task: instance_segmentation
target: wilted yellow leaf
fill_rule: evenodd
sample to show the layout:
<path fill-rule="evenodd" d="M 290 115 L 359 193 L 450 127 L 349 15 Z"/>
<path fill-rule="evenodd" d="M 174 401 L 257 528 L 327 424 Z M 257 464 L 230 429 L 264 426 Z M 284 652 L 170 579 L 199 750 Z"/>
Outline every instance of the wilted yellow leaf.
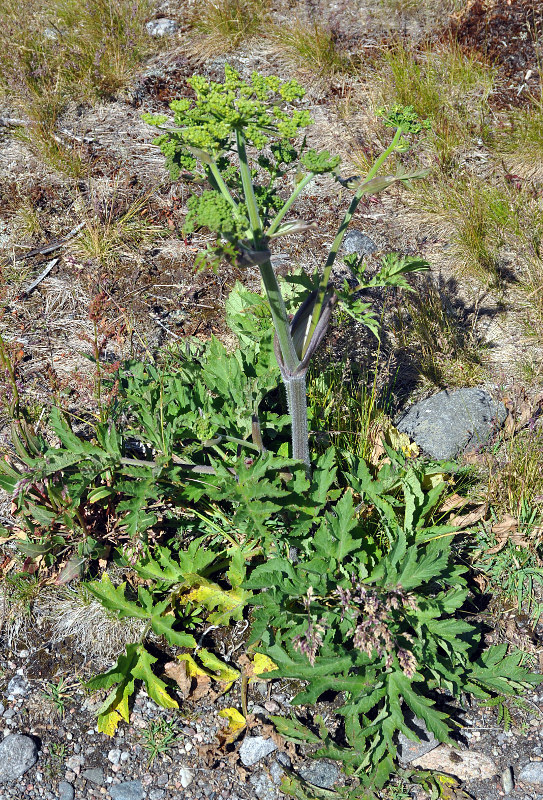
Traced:
<path fill-rule="evenodd" d="M 247 723 L 245 718 L 236 708 L 230 707 L 219 712 L 219 716 L 227 720 L 229 725 L 218 733 L 218 737 L 222 744 L 229 744 L 236 740 L 245 728 Z"/>
<path fill-rule="evenodd" d="M 259 677 L 251 677 L 250 682 L 257 680 L 267 680 L 263 677 L 265 673 L 277 669 L 277 665 L 267 656 L 257 652 L 254 657 L 252 667 L 253 675 Z"/>

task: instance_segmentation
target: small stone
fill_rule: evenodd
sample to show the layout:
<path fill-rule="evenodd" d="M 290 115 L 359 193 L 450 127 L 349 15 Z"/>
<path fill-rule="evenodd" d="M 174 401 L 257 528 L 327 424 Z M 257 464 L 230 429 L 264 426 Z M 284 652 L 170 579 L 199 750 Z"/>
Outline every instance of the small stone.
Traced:
<path fill-rule="evenodd" d="M 162 800 L 165 796 L 165 791 L 161 789 L 155 789 L 150 791 L 148 796 L 150 800 Z"/>
<path fill-rule="evenodd" d="M 72 783 L 76 780 L 76 776 L 75 772 L 68 770 L 65 773 L 65 780 L 68 782 Z"/>
<path fill-rule="evenodd" d="M 74 755 L 65 760 L 65 764 L 66 768 L 71 771 L 78 775 L 80 772 L 85 760 L 82 755 Z"/>
<path fill-rule="evenodd" d="M 460 751 L 445 745 L 441 745 L 411 762 L 411 766 L 448 773 L 463 781 L 488 779 L 498 774 L 498 770 L 495 763 L 487 756 L 479 751 L 469 750 Z"/>
<path fill-rule="evenodd" d="M 82 777 L 86 780 L 99 786 L 101 786 L 105 783 L 104 776 L 104 772 L 102 768 L 90 768 L 82 771 Z"/>
<path fill-rule="evenodd" d="M 276 761 L 281 765 L 287 768 L 287 769 L 291 769 L 292 763 L 290 758 L 287 753 L 279 751 L 276 756 Z"/>
<path fill-rule="evenodd" d="M 282 777 L 285 774 L 283 769 L 279 763 L 275 760 L 270 767 L 270 775 L 274 784 L 278 786 L 281 782 Z"/>
<path fill-rule="evenodd" d="M 3 715 L 5 710 L 5 706 L 1 703 L 0 704 L 0 716 L 2 716 Z"/>
<path fill-rule="evenodd" d="M 109 790 L 112 800 L 143 800 L 145 794 L 141 780 L 134 780 L 110 786 Z"/>
<path fill-rule="evenodd" d="M 349 230 L 343 239 L 342 248 L 346 254 L 355 253 L 361 256 L 371 255 L 373 253 L 378 249 L 374 241 L 368 236 L 362 232 L 356 229 Z"/>
<path fill-rule="evenodd" d="M 506 795 L 511 793 L 514 788 L 513 768 L 509 766 L 502 772 L 501 779 L 504 792 Z"/>
<path fill-rule="evenodd" d="M 246 736 L 241 745 L 239 752 L 240 758 L 244 766 L 251 766 L 257 763 L 264 758 L 277 749 L 277 747 L 271 739 L 265 739 L 261 736 L 251 737 L 253 736 Z"/>
<path fill-rule="evenodd" d="M 453 458 L 466 449 L 483 445 L 487 442 L 493 431 L 502 425 L 506 416 L 506 410 L 503 403 L 495 401 L 488 392 L 480 388 L 463 388 L 451 392 L 444 390 L 412 406 L 396 423 L 398 431 L 405 433 L 413 440 L 432 458 L 440 460 Z"/>
<path fill-rule="evenodd" d="M 30 687 L 29 683 L 23 676 L 16 674 L 8 683 L 6 695 L 7 695 L 8 699 L 14 699 L 17 697 L 25 697 L 28 695 Z"/>
<path fill-rule="evenodd" d="M 121 763 L 124 763 L 129 760 L 130 756 L 131 755 L 127 752 L 125 751 L 121 753 L 120 759 Z"/>
<path fill-rule="evenodd" d="M 168 774 L 162 774 L 157 777 L 156 782 L 158 786 L 163 787 L 161 786 L 165 786 L 168 784 L 169 778 Z"/>
<path fill-rule="evenodd" d="M 187 788 L 192 782 L 194 778 L 194 773 L 190 769 L 182 767 L 179 771 L 178 775 L 180 783 L 183 788 Z"/>
<path fill-rule="evenodd" d="M 540 761 L 536 762 L 531 762 L 525 765 L 521 770 L 518 776 L 518 780 L 530 783 L 539 784 L 543 784 L 543 762 Z"/>
<path fill-rule="evenodd" d="M 273 782 L 268 775 L 264 774 L 251 775 L 250 782 L 253 786 L 255 795 L 258 800 L 279 800 L 279 794 Z"/>
<path fill-rule="evenodd" d="M 38 758 L 38 749 L 34 741 L 30 737 L 19 734 L 8 734 L 0 744 L 0 784 L 14 781 L 28 771 L 36 762 Z"/>
<path fill-rule="evenodd" d="M 178 29 L 178 23 L 174 20 L 166 18 L 160 18 L 149 21 L 146 25 L 147 33 L 151 36 L 156 37 L 160 37 L 172 35 L 176 33 Z"/>
<path fill-rule="evenodd" d="M 17 714 L 16 710 L 12 708 L 8 708 L 4 713 L 4 716 L 3 714 L 5 720 L 10 720 Z"/>
<path fill-rule="evenodd" d="M 279 704 L 272 700 L 264 702 L 264 706 L 265 708 L 269 713 L 276 714 L 280 709 Z"/>
<path fill-rule="evenodd" d="M 439 742 L 432 733 L 428 731 L 423 720 L 414 717 L 408 721 L 408 727 L 416 734 L 420 741 L 413 741 L 409 739 L 401 731 L 398 736 L 398 758 L 403 764 L 407 764 L 438 746 Z"/>
<path fill-rule="evenodd" d="M 193 748 L 193 746 L 191 742 L 190 741 L 186 741 L 188 742 L 185 742 L 184 747 L 185 750 L 188 754 Z"/>
<path fill-rule="evenodd" d="M 302 766 L 298 771 L 299 775 L 306 781 L 320 788 L 327 789 L 332 789 L 339 779 L 339 770 L 337 766 L 330 762 L 322 760 L 318 760 L 312 762 L 306 766 Z"/>
<path fill-rule="evenodd" d="M 58 785 L 58 800 L 74 800 L 75 794 L 74 788 L 71 784 L 66 781 L 61 781 Z"/>
<path fill-rule="evenodd" d="M 114 765 L 118 765 L 121 757 L 121 750 L 119 749 L 113 749 L 108 752 L 107 759 Z"/>

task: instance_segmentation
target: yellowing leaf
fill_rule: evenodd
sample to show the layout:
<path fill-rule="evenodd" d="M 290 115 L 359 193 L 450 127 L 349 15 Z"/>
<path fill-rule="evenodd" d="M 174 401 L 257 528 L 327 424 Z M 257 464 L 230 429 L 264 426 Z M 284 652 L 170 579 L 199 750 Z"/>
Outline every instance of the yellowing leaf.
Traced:
<path fill-rule="evenodd" d="M 277 665 L 267 656 L 257 652 L 254 657 L 252 667 L 253 675 L 259 677 L 252 677 L 249 682 L 253 682 L 258 679 L 263 680 L 267 679 L 261 677 L 267 672 L 277 669 Z"/>
<path fill-rule="evenodd" d="M 394 450 L 403 452 L 408 459 L 419 455 L 420 451 L 419 447 L 415 443 L 410 440 L 408 435 L 404 433 L 401 433 L 391 424 L 385 432 L 385 440 Z"/>
<path fill-rule="evenodd" d="M 120 714 L 115 710 L 98 717 L 97 725 L 98 731 L 112 737 L 114 736 L 118 725 L 122 718 Z"/>
<path fill-rule="evenodd" d="M 240 677 L 239 671 L 223 662 L 212 653 L 204 649 L 198 650 L 198 655 L 204 667 L 208 670 L 211 677 L 220 682 L 226 684 L 225 691 L 229 689 L 235 680 Z"/>
<path fill-rule="evenodd" d="M 236 708 L 230 707 L 219 712 L 219 716 L 227 720 L 228 722 L 228 727 L 219 732 L 218 737 L 222 744 L 229 744 L 236 740 L 245 728 L 247 723 L 245 718 Z"/>
<path fill-rule="evenodd" d="M 422 488 L 426 490 L 430 490 L 436 486 L 447 481 L 447 475 L 444 473 L 425 474 L 422 480 Z"/>
<path fill-rule="evenodd" d="M 231 619 L 237 620 L 241 619 L 242 612 L 247 600 L 251 596 L 250 592 L 240 588 L 225 590 L 215 583 L 201 580 L 203 581 L 180 599 L 204 606 L 208 610 L 213 612 L 207 620 L 212 624 L 228 624 Z"/>

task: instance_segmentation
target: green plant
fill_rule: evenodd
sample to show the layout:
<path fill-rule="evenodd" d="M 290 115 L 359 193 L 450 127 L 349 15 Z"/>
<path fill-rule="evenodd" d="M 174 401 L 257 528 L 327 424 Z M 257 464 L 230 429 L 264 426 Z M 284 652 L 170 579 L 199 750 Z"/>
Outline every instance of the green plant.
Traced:
<path fill-rule="evenodd" d="M 144 741 L 143 746 L 149 754 L 148 766 L 151 766 L 156 757 L 160 754 L 166 753 L 179 742 L 180 734 L 175 720 L 167 720 L 163 718 L 150 721 L 147 728 L 142 731 L 142 737 Z"/>
<path fill-rule="evenodd" d="M 226 65 L 224 84 L 213 83 L 197 75 L 188 80 L 196 96 L 194 103 L 186 99 L 173 102 L 174 124 L 166 126 L 168 117 L 146 115 L 145 120 L 163 130 L 156 142 L 164 152 L 172 177 L 177 178 L 186 170 L 212 187 L 190 198 L 185 230 L 190 233 L 199 225 L 208 228 L 217 239 L 202 257 L 216 266 L 222 256 L 231 259 L 240 267 L 259 266 L 276 335 L 276 353 L 287 395 L 292 427 L 292 455 L 310 467 L 307 424 L 306 391 L 306 373 L 311 358 L 326 333 L 333 307 L 339 300 L 356 319 L 376 330 L 371 304 L 362 301 L 357 293 L 370 286 L 408 286 L 403 274 L 428 268 L 424 260 L 387 255 L 380 272 L 369 281 L 364 274 L 364 264 L 355 257 L 348 260 L 357 283 L 352 289 L 346 281 L 341 291 L 330 290 L 331 271 L 348 225 L 362 197 L 382 191 L 397 182 L 406 182 L 427 173 L 398 171 L 395 176 L 379 177 L 378 172 L 390 154 L 408 149 L 407 135 L 420 133 L 424 128 L 411 107 L 396 106 L 381 113 L 385 123 L 396 130 L 392 141 L 375 162 L 366 177 L 339 181 L 355 192 L 332 245 L 321 276 L 297 279 L 302 285 L 301 303 L 291 324 L 288 319 L 284 299 L 271 262 L 270 244 L 275 238 L 311 229 L 312 225 L 302 220 L 283 221 L 305 187 L 319 175 L 336 172 L 340 160 L 326 151 L 295 149 L 293 141 L 312 121 L 307 111 L 297 108 L 287 111 L 285 105 L 301 99 L 305 92 L 295 80 L 281 84 L 278 78 L 252 75 L 250 82 L 243 81 L 237 72 Z M 284 178 L 295 166 L 305 171 L 297 176 L 295 187 L 285 202 L 278 193 L 279 179 Z M 251 159 L 249 146 L 257 149 Z"/>
<path fill-rule="evenodd" d="M 49 756 L 45 764 L 45 770 L 49 776 L 53 778 L 61 774 L 63 765 L 67 754 L 66 750 L 66 746 L 64 743 L 52 742 L 48 745 Z"/>
<path fill-rule="evenodd" d="M 60 717 L 64 716 L 66 702 L 73 699 L 73 695 L 70 693 L 74 686 L 69 684 L 63 677 L 56 683 L 48 681 L 46 689 L 42 692 L 42 696 L 49 702 L 56 707 Z"/>

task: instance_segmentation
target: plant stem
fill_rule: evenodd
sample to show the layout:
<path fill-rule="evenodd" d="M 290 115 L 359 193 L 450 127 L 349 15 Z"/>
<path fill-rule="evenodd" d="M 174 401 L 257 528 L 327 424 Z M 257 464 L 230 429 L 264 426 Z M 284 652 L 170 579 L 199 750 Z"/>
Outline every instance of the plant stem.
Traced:
<path fill-rule="evenodd" d="M 331 270 L 344 237 L 346 230 L 359 203 L 365 192 L 363 183 L 357 191 L 352 200 L 339 228 L 329 253 L 324 269 L 312 315 L 311 322 L 302 352 L 302 358 L 307 350 L 319 319 L 330 278 Z M 402 134 L 402 129 L 398 128 L 390 145 L 376 161 L 366 177 L 366 183 L 374 177 L 386 159 L 394 152 Z"/>
<path fill-rule="evenodd" d="M 309 471 L 310 465 L 309 447 L 308 440 L 307 407 L 307 398 L 306 379 L 305 374 L 284 380 L 287 396 L 288 409 L 291 419 L 292 458 L 304 461 Z"/>
<path fill-rule="evenodd" d="M 315 173 L 311 172 L 300 181 L 285 204 L 275 217 L 266 232 L 267 237 L 273 235 L 276 231 L 280 223 L 285 215 L 290 209 L 303 189 L 307 186 L 314 177 Z"/>
<path fill-rule="evenodd" d="M 260 270 L 270 309 L 274 326 L 285 365 L 290 372 L 294 372 L 300 363 L 290 331 L 290 327 L 284 301 L 270 260 L 260 265 Z"/>
<path fill-rule="evenodd" d="M 221 193 L 228 201 L 234 209 L 237 209 L 237 204 L 235 200 L 232 196 L 222 177 L 222 176 L 216 164 L 212 159 L 208 165 L 213 178 L 217 186 L 217 188 Z"/>
<path fill-rule="evenodd" d="M 252 231 L 255 248 L 258 249 L 259 241 L 262 231 L 262 226 L 253 187 L 250 170 L 245 147 L 245 137 L 243 131 L 239 127 L 236 131 L 236 136 L 240 168 L 240 172 L 246 205 L 249 215 L 249 219 Z"/>

